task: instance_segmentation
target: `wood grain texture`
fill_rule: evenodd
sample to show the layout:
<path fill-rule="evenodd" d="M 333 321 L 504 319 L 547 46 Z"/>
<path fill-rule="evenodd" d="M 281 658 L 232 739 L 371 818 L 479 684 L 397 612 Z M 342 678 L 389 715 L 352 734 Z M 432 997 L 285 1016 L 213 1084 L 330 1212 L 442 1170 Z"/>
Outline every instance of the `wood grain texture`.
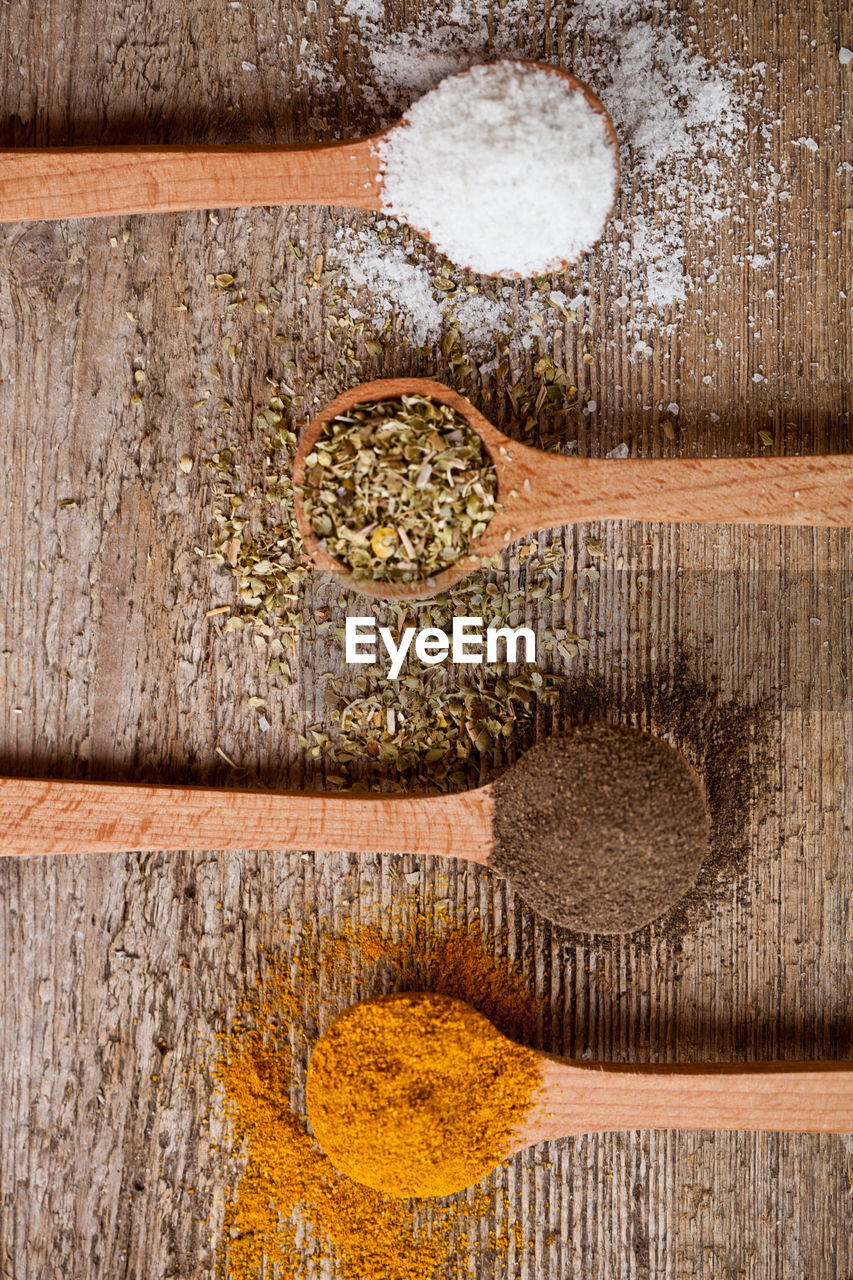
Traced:
<path fill-rule="evenodd" d="M 853 1129 L 853 1064 L 809 1062 L 776 1062 L 741 1064 L 659 1064 L 583 1063 L 551 1057 L 542 1061 L 542 1094 L 511 1146 L 512 1151 L 563 1137 L 626 1129 L 779 1131 L 849 1134 Z"/>
<path fill-rule="evenodd" d="M 750 818 L 746 874 L 722 876 L 715 908 L 676 945 L 654 928 L 638 940 L 566 939 L 534 918 L 487 870 L 409 858 L 402 867 L 421 876 L 411 885 L 383 855 L 164 853 L 0 862 L 0 1275 L 6 1280 L 210 1277 L 225 1196 L 239 1166 L 210 1084 L 215 1031 L 254 983 L 262 947 L 286 947 L 287 922 L 413 917 L 439 900 L 474 927 L 492 920 L 541 998 L 543 1049 L 581 1060 L 680 1062 L 851 1058 L 852 543 L 847 531 L 610 524 L 568 527 L 560 536 L 564 608 L 529 600 L 526 615 L 537 627 L 566 624 L 589 644 L 571 662 L 552 655 L 542 665 L 572 684 L 594 675 L 615 718 L 639 698 L 644 728 L 667 729 L 645 688 L 671 689 L 681 661 L 713 706 L 762 707 L 773 727 L 770 764 Z M 264 656 L 204 614 L 229 600 L 231 589 L 192 549 L 205 544 L 211 507 L 200 468 L 185 476 L 177 459 L 208 455 L 215 417 L 191 407 L 207 391 L 231 400 L 230 428 L 249 458 L 258 454 L 252 409 L 268 398 L 267 372 L 309 385 L 341 352 L 326 336 L 323 297 L 305 283 L 338 229 L 359 219 L 323 210 L 264 210 L 41 224 L 0 228 L 0 420 L 4 502 L 0 506 L 0 769 L 7 774 L 212 785 L 234 783 L 219 746 L 260 786 L 323 786 L 323 766 L 293 735 L 323 721 L 324 673 L 339 669 L 339 651 L 322 634 L 302 639 L 294 687 L 271 698 L 268 733 L 247 713 L 246 696 L 263 687 Z M 673 329 L 648 334 L 652 354 L 638 363 L 621 341 L 602 264 L 590 263 L 591 316 L 557 334 L 552 354 L 597 405 L 575 429 L 581 456 L 600 456 L 624 440 L 636 457 L 758 456 L 765 430 L 775 455 L 850 453 L 852 200 L 838 167 L 850 157 L 850 77 L 837 66 L 838 43 L 853 46 L 847 10 L 838 0 L 789 7 L 758 0 L 730 8 L 686 1 L 683 15 L 700 45 L 768 66 L 766 105 L 782 123 L 769 149 L 792 194 L 778 210 L 778 256 L 760 272 L 741 264 L 751 242 L 748 222 L 728 221 L 711 244 L 697 234 L 688 245 L 689 260 L 719 259 L 719 282 L 705 285 Z M 638 1132 L 565 1139 L 526 1153 L 496 1175 L 506 1220 L 523 1222 L 524 1248 L 494 1267 L 479 1240 L 480 1275 L 550 1280 L 850 1280 L 852 1148 L 841 1136 Z M 301 39 L 351 87 L 370 83 L 369 51 L 328 30 L 331 3 L 200 7 L 183 0 L 47 0 L 0 6 L 0 141 L 8 147 L 310 141 L 367 135 L 377 126 L 369 94 L 324 86 L 296 71 Z M 204 275 L 237 269 L 251 298 L 275 279 L 283 295 L 274 324 L 247 307 L 227 312 Z M 422 374 L 455 381 L 444 356 L 419 357 L 392 340 L 378 359 L 364 352 L 361 376 Z M 555 26 L 531 38 L 531 54 L 572 64 L 554 3 Z M 743 165 L 764 172 L 757 126 L 744 143 Z M 592 565 L 586 537 L 603 543 L 586 601 L 577 576 Z M 817 138 L 821 149 L 807 165 L 790 139 Z M 667 437 L 660 407 L 680 404 L 675 441 Z M 134 367 L 147 373 L 141 405 L 132 405 Z M 308 606 L 320 610 L 335 589 L 318 583 Z M 222 357 L 225 340 L 243 342 L 239 363 Z M 419 10 L 388 6 L 398 29 Z M 525 581 L 517 551 L 507 557 L 514 582 Z M 304 255 L 281 262 L 288 237 Z"/>
<path fill-rule="evenodd" d="M 86 855 L 125 850 L 151 852 L 182 848 L 188 850 L 319 850 L 376 853 L 395 851 L 442 857 L 457 857 L 486 864 L 494 846 L 492 820 L 494 801 L 489 785 L 458 795 L 411 796 L 252 791 L 223 788 L 173 787 L 7 778 L 0 778 L 0 856 Z"/>
<path fill-rule="evenodd" d="M 380 210 L 381 188 L 375 138 L 315 145 L 273 146 L 171 146 L 21 149 L 0 151 L 0 222 L 115 216 L 270 205 L 318 205 Z"/>

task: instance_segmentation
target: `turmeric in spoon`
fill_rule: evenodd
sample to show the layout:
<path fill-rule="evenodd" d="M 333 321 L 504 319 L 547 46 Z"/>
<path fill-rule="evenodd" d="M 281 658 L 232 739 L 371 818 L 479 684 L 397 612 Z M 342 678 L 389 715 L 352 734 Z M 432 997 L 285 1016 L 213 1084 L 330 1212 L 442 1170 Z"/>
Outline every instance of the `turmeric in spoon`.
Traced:
<path fill-rule="evenodd" d="M 473 1007 L 450 997 L 415 993 L 384 996 L 350 1006 L 335 1020 L 316 1045 L 309 1064 L 307 1094 L 309 1123 L 324 1152 L 341 1172 L 374 1189 L 401 1198 L 451 1195 L 482 1179 L 507 1157 L 540 1142 L 577 1134 L 625 1129 L 702 1129 L 839 1133 L 853 1132 L 853 1062 L 780 1062 L 684 1065 L 607 1063 L 565 1060 L 513 1044 Z"/>

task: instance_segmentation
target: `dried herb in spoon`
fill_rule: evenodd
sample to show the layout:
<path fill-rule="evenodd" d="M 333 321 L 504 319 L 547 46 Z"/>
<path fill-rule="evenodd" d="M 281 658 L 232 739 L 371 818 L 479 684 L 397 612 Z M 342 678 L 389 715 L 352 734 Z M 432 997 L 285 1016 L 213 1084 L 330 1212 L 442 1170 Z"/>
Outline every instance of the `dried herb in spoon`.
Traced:
<path fill-rule="evenodd" d="M 322 548 L 364 580 L 410 582 L 432 576 L 460 560 L 484 531 L 496 508 L 497 476 L 479 435 L 450 407 L 420 394 L 407 396 L 357 405 L 329 422 L 306 460 L 305 482 L 300 490 L 305 512 Z"/>

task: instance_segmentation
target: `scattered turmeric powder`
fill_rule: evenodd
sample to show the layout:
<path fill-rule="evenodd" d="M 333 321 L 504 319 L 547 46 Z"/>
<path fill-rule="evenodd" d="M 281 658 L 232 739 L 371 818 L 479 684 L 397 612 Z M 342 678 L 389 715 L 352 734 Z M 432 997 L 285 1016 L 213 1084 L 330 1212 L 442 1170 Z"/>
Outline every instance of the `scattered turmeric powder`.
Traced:
<path fill-rule="evenodd" d="M 415 993 L 383 996 L 355 1004 L 343 1012 L 321 1038 L 311 1058 L 307 1084 L 308 1115 L 315 1136 L 336 1167 L 358 1182 L 395 1197 L 443 1197 L 461 1190 L 480 1180 L 509 1154 L 511 1135 L 528 1113 L 541 1083 L 538 1059 L 532 1051 L 512 1043 L 470 1005 L 447 996 Z"/>
<path fill-rule="evenodd" d="M 412 1213 L 400 1214 L 392 1202 L 339 1175 L 309 1137 L 303 1121 L 290 1112 L 289 1083 L 283 1070 L 284 1055 L 255 1044 L 227 1067 L 225 1077 L 230 1102 L 237 1112 L 236 1130 L 248 1141 L 249 1159 L 237 1197 L 229 1212 L 228 1274 L 235 1280 L 265 1275 L 264 1259 L 277 1265 L 284 1276 L 300 1275 L 306 1250 L 336 1258 L 339 1275 L 349 1280 L 413 1280 L 439 1274 L 447 1248 L 442 1230 L 418 1239 Z"/>
<path fill-rule="evenodd" d="M 478 927 L 428 925 L 420 916 L 415 923 L 389 929 L 377 923 L 295 935 L 288 953 L 264 953 L 256 989 L 240 1008 L 238 1022 L 223 1034 L 218 1076 L 244 1169 L 228 1201 L 219 1252 L 218 1274 L 222 1280 L 256 1280 L 267 1273 L 291 1280 L 332 1269 L 338 1280 L 453 1280 L 469 1276 L 470 1248 L 477 1247 L 479 1263 L 509 1258 L 522 1248 L 522 1222 L 503 1201 L 500 1177 L 442 1204 L 436 1201 L 407 1202 L 364 1187 L 338 1172 L 309 1135 L 303 1105 L 304 1072 L 312 1046 L 337 1013 L 354 1001 L 392 989 L 441 990 L 470 1002 L 506 1033 L 528 1041 L 536 1035 L 538 1008 L 519 971 L 506 959 L 496 960 Z"/>

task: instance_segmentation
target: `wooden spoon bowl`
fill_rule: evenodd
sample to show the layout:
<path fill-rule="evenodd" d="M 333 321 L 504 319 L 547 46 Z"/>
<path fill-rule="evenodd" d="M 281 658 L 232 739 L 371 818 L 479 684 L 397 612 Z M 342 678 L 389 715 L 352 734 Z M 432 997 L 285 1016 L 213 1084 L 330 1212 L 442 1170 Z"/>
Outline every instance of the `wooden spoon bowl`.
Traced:
<path fill-rule="evenodd" d="M 318 569 L 332 574 L 342 585 L 373 598 L 398 601 L 423 599 L 447 590 L 519 537 L 576 522 L 627 518 L 646 521 L 823 526 L 853 526 L 853 455 L 741 458 L 630 459 L 588 459 L 550 455 L 513 441 L 490 423 L 469 400 L 442 383 L 425 378 L 395 378 L 368 382 L 351 388 L 330 402 L 311 422 L 300 439 L 293 466 L 295 516 L 306 551 Z M 305 480 L 305 462 L 328 423 L 357 404 L 418 394 L 432 398 L 452 408 L 482 440 L 496 472 L 498 510 L 468 554 L 438 574 L 408 583 L 362 579 L 322 548 L 308 520 L 299 491 Z"/>
<path fill-rule="evenodd" d="M 581 93 L 590 108 L 603 119 L 606 132 L 612 147 L 613 171 L 613 198 L 602 225 L 602 235 L 613 214 L 619 185 L 620 170 L 619 161 L 619 143 L 612 120 L 601 101 L 589 85 L 563 69 L 542 61 L 513 59 L 518 65 L 533 67 L 558 77 L 569 86 L 572 91 Z M 585 255 L 593 246 L 587 243 L 573 255 L 551 264 L 546 270 L 540 270 L 538 274 L 560 273 Z M 519 272 L 502 271 L 494 273 L 479 272 L 478 274 L 492 274 L 500 278 L 519 278 Z M 377 153 L 381 151 L 381 143 L 387 141 L 390 130 L 372 140 Z M 413 226 L 414 230 L 432 244 L 433 238 L 428 228 Z M 399 121 L 391 129 L 407 128 L 405 121 Z M 387 210 L 380 192 L 380 209 Z M 495 65 L 496 59 L 488 63 L 479 65 Z M 381 185 L 382 175 L 380 166 L 379 180 Z M 463 71 L 456 74 L 463 76 L 467 73 Z"/>
<path fill-rule="evenodd" d="M 240 207 L 304 205 L 346 207 L 388 213 L 383 191 L 380 148 L 394 129 L 407 127 L 402 120 L 380 133 L 357 139 L 318 144 L 274 145 L 129 146 L 9 149 L 0 152 L 0 222 L 115 216 Z M 573 90 L 581 92 L 592 109 L 604 119 L 614 152 L 614 204 L 618 178 L 618 143 L 611 119 L 592 89 L 570 73 L 546 63 L 525 62 L 562 78 Z M 552 268 L 561 270 L 582 255 L 584 250 Z M 428 229 L 415 228 L 429 240 Z"/>

